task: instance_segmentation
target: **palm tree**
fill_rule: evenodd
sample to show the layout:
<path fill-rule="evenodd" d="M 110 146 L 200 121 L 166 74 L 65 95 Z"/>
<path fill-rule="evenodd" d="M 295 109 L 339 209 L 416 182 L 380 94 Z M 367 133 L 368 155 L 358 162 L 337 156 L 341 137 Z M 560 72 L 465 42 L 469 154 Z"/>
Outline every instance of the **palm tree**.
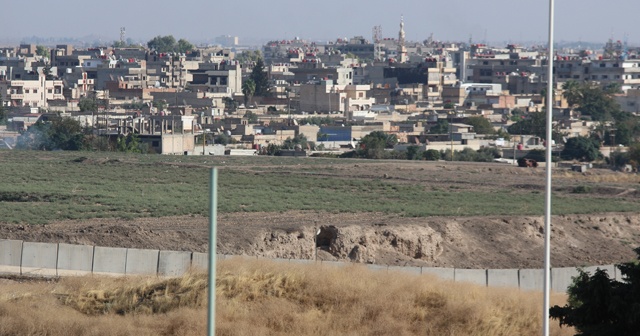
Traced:
<path fill-rule="evenodd" d="M 572 110 L 575 106 L 580 104 L 583 99 L 582 90 L 582 86 L 576 81 L 571 80 L 564 83 L 562 87 L 563 91 L 562 95 L 567 101 L 567 102 Z"/>
<path fill-rule="evenodd" d="M 243 83 L 242 87 L 242 91 L 244 95 L 244 99 L 245 105 L 246 106 L 251 97 L 254 95 L 256 89 L 256 85 L 253 79 L 248 79 Z"/>

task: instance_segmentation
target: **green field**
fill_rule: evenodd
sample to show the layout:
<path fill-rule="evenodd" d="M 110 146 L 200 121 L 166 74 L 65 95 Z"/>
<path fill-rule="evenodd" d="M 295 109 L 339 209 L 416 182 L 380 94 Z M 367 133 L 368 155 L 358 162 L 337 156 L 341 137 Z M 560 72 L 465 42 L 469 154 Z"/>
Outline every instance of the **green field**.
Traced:
<path fill-rule="evenodd" d="M 0 222 L 40 224 L 66 219 L 158 217 L 176 215 L 208 215 L 209 173 L 211 167 L 219 167 L 219 212 L 281 212 L 291 210 L 310 210 L 336 212 L 378 212 L 411 217 L 485 215 L 543 215 L 543 194 L 538 190 L 498 188 L 491 190 L 486 188 L 430 186 L 427 179 L 418 183 L 408 183 L 402 180 L 366 177 L 367 166 L 375 161 L 357 161 L 364 175 L 341 176 L 339 167 L 356 162 L 346 159 L 311 159 L 268 157 L 209 157 L 142 155 L 111 153 L 75 152 L 0 151 L 0 168 L 2 175 L 0 185 Z M 554 198 L 554 210 L 555 214 L 635 211 L 640 207 L 636 198 L 621 199 L 601 196 L 596 193 L 580 195 L 557 193 Z"/>

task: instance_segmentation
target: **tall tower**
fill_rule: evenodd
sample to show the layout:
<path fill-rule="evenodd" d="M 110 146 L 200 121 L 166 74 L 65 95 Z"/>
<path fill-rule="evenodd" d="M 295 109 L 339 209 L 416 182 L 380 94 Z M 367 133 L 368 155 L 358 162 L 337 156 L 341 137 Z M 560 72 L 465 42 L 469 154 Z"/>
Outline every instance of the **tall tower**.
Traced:
<path fill-rule="evenodd" d="M 403 16 L 401 16 L 400 29 L 398 39 L 398 62 L 401 63 L 405 63 L 407 60 L 407 54 L 405 42 L 405 38 L 404 23 Z"/>
<path fill-rule="evenodd" d="M 373 31 L 374 54 L 374 59 L 377 60 L 381 60 L 382 50 L 382 46 L 380 42 L 382 39 L 382 27 L 383 26 L 379 25 L 378 26 L 374 26 Z"/>
<path fill-rule="evenodd" d="M 124 46 L 125 42 L 125 37 L 126 31 L 125 27 L 121 27 L 120 30 L 120 41 L 123 46 Z"/>

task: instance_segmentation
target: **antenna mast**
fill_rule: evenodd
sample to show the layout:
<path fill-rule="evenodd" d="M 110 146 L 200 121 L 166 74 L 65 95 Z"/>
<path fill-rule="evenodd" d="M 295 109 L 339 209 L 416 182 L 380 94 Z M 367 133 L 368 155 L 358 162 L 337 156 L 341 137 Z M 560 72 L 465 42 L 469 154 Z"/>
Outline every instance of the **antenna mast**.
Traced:
<path fill-rule="evenodd" d="M 374 55 L 374 59 L 376 60 L 380 60 L 381 58 L 382 50 L 380 42 L 382 39 L 382 25 L 378 25 L 373 27 L 373 31 Z"/>
<path fill-rule="evenodd" d="M 126 31 L 125 27 L 121 27 L 120 30 L 120 41 L 123 46 L 125 42 L 125 37 Z"/>

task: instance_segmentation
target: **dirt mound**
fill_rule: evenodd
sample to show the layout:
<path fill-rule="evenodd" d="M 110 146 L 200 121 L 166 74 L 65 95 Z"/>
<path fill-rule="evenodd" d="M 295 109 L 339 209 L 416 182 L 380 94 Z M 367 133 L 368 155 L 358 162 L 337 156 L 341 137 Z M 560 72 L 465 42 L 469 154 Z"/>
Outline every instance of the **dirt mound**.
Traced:
<path fill-rule="evenodd" d="M 334 213 L 303 211 L 289 211 L 280 213 L 237 213 L 221 215 L 218 221 L 218 253 L 276 258 L 313 259 L 318 245 L 318 258 L 322 260 L 338 260 L 377 264 L 473 268 L 542 268 L 544 222 L 542 217 L 522 216 L 478 217 L 442 217 L 408 218 L 372 213 Z M 105 246 L 205 252 L 208 246 L 208 218 L 195 216 L 143 218 L 133 220 L 101 219 L 80 222 L 68 221 L 38 226 L 4 224 L 0 226 L 0 238 L 30 241 L 81 244 Z M 552 263 L 553 267 L 592 265 L 617 263 L 633 259 L 635 255 L 631 249 L 640 245 L 640 214 L 615 214 L 554 216 L 552 222 Z M 315 236 L 320 229 L 317 242 Z"/>

